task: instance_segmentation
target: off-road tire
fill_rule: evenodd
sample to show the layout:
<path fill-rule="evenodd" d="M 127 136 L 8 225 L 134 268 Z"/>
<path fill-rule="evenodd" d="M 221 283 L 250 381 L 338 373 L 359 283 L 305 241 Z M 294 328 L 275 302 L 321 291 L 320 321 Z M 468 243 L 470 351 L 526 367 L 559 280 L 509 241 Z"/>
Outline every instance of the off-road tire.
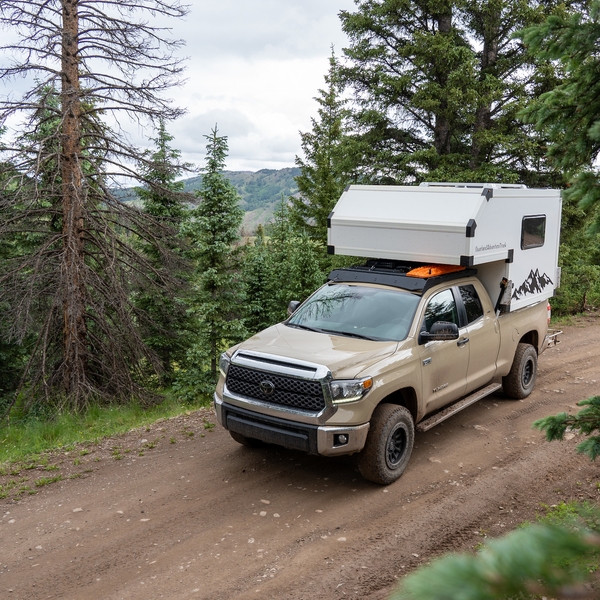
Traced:
<path fill-rule="evenodd" d="M 525 343 L 519 343 L 517 348 L 511 369 L 508 375 L 502 378 L 503 391 L 508 398 L 521 399 L 528 397 L 534 388 L 537 372 L 537 353 L 535 349 L 532 345 Z"/>
<path fill-rule="evenodd" d="M 376 408 L 370 422 L 370 427 L 365 446 L 358 457 L 358 467 L 361 474 L 364 478 L 375 483 L 386 485 L 395 481 L 401 476 L 409 462 L 414 442 L 415 427 L 411 414 L 405 407 L 391 404 L 383 403 Z"/>
<path fill-rule="evenodd" d="M 263 446 L 264 444 L 262 441 L 254 438 L 247 437 L 237 432 L 229 431 L 229 433 L 233 440 L 242 445 L 249 448 L 255 448 Z"/>

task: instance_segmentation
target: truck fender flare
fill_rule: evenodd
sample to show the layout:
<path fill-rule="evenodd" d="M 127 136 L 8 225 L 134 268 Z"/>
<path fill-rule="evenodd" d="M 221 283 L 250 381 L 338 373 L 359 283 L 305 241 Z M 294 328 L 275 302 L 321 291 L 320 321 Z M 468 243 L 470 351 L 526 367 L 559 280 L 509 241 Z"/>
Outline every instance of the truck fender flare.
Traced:
<path fill-rule="evenodd" d="M 385 403 L 403 406 L 409 411 L 415 424 L 417 423 L 420 416 L 418 413 L 418 401 L 416 391 L 411 387 L 407 387 L 396 390 L 380 400 L 378 404 Z"/>

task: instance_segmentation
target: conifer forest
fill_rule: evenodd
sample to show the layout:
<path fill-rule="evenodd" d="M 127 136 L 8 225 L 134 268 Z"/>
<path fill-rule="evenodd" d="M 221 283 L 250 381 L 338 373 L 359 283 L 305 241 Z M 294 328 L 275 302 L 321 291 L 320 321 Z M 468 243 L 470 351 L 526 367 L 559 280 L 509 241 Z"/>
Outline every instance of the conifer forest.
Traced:
<path fill-rule="evenodd" d="M 560 291 L 552 301 L 554 314 L 575 314 L 600 304 L 600 187 L 597 163 L 600 146 L 600 67 L 597 49 L 600 38 L 600 1 L 356 0 L 354 10 L 338 14 L 348 41 L 345 48 L 332 51 L 322 87 L 316 93 L 311 129 L 300 134 L 294 191 L 277 199 L 270 220 L 244 232 L 240 192 L 227 177 L 228 135 L 216 126 L 205 134 L 205 164 L 195 166 L 183 162 L 169 126 L 186 111 L 168 99 L 184 76 L 183 44 L 154 22 L 184 18 L 189 10 L 177 0 L 122 0 L 117 4 L 96 0 L 0 0 L 0 26 L 13 34 L 1 45 L 0 79 L 31 82 L 25 91 L 0 98 L 0 415 L 51 415 L 57 411 L 83 412 L 96 403 L 159 403 L 166 392 L 191 401 L 212 396 L 221 351 L 285 317 L 289 301 L 306 299 L 345 258 L 326 255 L 326 219 L 347 184 L 418 184 L 424 181 L 513 183 L 564 189 Z M 127 119 L 142 122 L 154 132 L 145 149 L 135 146 L 120 126 Z M 194 190 L 186 184 L 201 170 Z"/>

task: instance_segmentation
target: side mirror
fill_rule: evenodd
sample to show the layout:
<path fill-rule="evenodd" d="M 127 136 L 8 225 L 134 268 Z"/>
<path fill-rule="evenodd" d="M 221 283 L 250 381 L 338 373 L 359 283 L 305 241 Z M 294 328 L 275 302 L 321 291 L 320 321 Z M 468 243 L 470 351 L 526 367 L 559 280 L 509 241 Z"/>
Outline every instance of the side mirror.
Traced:
<path fill-rule="evenodd" d="M 458 326 L 454 323 L 442 321 L 437 321 L 431 327 L 430 332 L 422 331 L 419 336 L 419 344 L 424 344 L 430 341 L 440 341 L 455 340 L 459 338 Z"/>
<path fill-rule="evenodd" d="M 291 317 L 301 303 L 300 301 L 299 301 L 294 300 L 290 301 L 288 305 L 287 312 L 288 317 Z"/>

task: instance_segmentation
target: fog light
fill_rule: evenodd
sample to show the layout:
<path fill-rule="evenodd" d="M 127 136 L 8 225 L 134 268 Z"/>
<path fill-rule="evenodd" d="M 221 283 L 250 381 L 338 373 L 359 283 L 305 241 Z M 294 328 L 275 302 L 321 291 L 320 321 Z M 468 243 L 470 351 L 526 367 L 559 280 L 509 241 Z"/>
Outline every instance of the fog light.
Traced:
<path fill-rule="evenodd" d="M 347 444 L 348 442 L 348 436 L 345 434 L 335 434 L 334 437 L 334 445 L 337 446 L 342 446 Z"/>

